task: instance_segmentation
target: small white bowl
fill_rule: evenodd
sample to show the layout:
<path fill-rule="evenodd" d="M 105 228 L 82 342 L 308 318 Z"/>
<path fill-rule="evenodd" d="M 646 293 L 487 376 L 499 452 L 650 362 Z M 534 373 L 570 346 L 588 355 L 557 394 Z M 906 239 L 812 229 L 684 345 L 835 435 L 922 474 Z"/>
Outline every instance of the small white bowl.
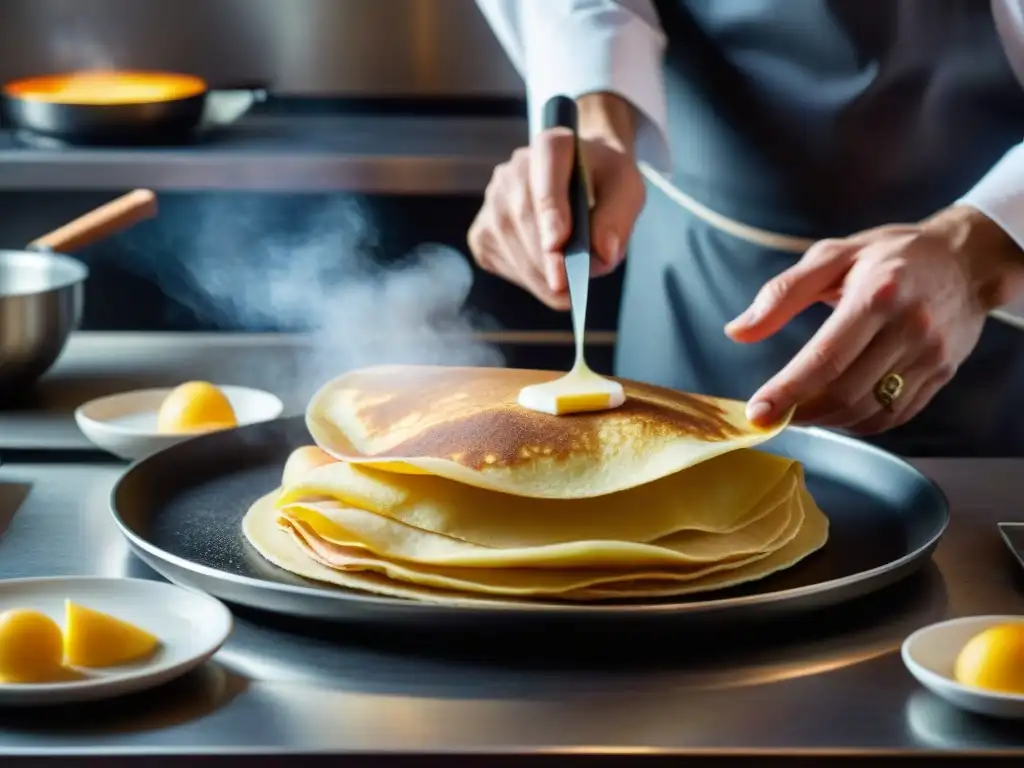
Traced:
<path fill-rule="evenodd" d="M 958 655 L 969 640 L 986 629 L 1001 624 L 1024 624 L 1024 615 L 990 615 L 959 618 L 930 625 L 916 631 L 903 642 L 901 653 L 904 663 L 910 672 L 925 688 L 959 708 L 978 714 L 1001 718 L 1024 719 L 1024 694 L 997 693 L 963 685 L 954 679 L 954 667 Z"/>
<path fill-rule="evenodd" d="M 173 388 L 168 387 L 133 391 L 112 395 L 89 401 L 75 410 L 75 420 L 83 434 L 97 446 L 123 459 L 138 460 L 202 433 L 184 434 L 161 434 L 157 432 L 157 414 L 162 403 Z M 233 407 L 239 426 L 276 419 L 283 411 L 283 402 L 271 393 L 256 389 L 230 385 L 218 385 Z"/>
<path fill-rule="evenodd" d="M 68 599 L 131 623 L 155 635 L 162 643 L 153 658 L 128 665 L 85 671 L 83 679 L 43 684 L 0 684 L 0 706 L 30 706 L 65 704 L 99 700 L 142 691 L 171 681 L 202 665 L 215 654 L 231 633 L 233 622 L 232 615 L 225 605 L 213 597 L 164 582 L 150 580 L 94 577 L 45 577 L 0 580 L 0 612 L 13 608 L 37 609 L 64 627 L 64 601 Z"/>

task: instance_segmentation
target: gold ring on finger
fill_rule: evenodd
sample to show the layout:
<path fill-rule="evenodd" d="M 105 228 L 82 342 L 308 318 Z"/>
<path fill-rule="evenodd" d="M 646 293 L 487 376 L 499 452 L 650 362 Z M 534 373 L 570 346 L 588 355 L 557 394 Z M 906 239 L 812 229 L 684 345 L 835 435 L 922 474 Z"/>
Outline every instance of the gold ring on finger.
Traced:
<path fill-rule="evenodd" d="M 891 411 L 896 401 L 901 395 L 904 389 L 905 383 L 903 378 L 898 373 L 890 372 L 881 379 L 877 384 L 875 388 L 875 396 L 877 400 L 884 409 Z"/>

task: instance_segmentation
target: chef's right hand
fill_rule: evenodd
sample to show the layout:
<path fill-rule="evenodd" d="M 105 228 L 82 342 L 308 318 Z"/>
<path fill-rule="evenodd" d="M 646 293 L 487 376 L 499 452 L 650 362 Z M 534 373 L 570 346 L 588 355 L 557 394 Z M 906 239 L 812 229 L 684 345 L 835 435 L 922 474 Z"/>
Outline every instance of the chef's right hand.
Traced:
<path fill-rule="evenodd" d="M 567 310 L 570 304 L 561 249 L 570 232 L 571 224 L 568 190 L 574 155 L 572 133 L 558 127 L 539 134 L 530 146 L 515 150 L 509 161 L 496 167 L 485 194 L 485 202 L 469 231 L 468 242 L 476 262 L 485 270 L 501 276 L 526 289 L 552 309 Z M 596 200 L 591 220 L 592 276 L 608 275 L 621 263 L 633 226 L 644 204 L 645 190 L 631 144 L 606 134 L 588 136 L 581 129 L 581 143 Z"/>

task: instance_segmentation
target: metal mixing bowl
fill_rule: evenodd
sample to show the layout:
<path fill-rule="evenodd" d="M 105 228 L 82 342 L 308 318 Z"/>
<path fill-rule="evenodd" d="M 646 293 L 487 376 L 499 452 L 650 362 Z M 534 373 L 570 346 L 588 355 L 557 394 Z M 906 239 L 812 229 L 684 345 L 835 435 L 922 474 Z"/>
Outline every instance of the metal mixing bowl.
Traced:
<path fill-rule="evenodd" d="M 20 394 L 29 387 L 51 367 L 63 351 L 70 333 L 80 324 L 84 300 L 83 283 L 88 275 L 87 266 L 65 255 L 40 251 L 0 250 L 0 406 L 5 399 L 4 395 Z"/>

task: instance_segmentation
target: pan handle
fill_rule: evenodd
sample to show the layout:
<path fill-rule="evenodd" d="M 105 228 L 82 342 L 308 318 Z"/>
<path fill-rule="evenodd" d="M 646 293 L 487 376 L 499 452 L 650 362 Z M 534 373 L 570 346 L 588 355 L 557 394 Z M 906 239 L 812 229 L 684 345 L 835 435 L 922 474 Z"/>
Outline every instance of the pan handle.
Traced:
<path fill-rule="evenodd" d="M 218 128 L 230 125 L 236 122 L 248 113 L 256 104 L 264 102 L 267 98 L 267 90 L 250 88 L 221 88 L 210 90 L 207 94 L 206 102 L 202 119 L 202 124 L 206 127 Z"/>
<path fill-rule="evenodd" d="M 55 230 L 34 240 L 28 245 L 28 249 L 70 253 L 126 229 L 140 222 L 156 216 L 158 207 L 155 193 L 147 189 L 136 189 L 81 216 Z"/>

